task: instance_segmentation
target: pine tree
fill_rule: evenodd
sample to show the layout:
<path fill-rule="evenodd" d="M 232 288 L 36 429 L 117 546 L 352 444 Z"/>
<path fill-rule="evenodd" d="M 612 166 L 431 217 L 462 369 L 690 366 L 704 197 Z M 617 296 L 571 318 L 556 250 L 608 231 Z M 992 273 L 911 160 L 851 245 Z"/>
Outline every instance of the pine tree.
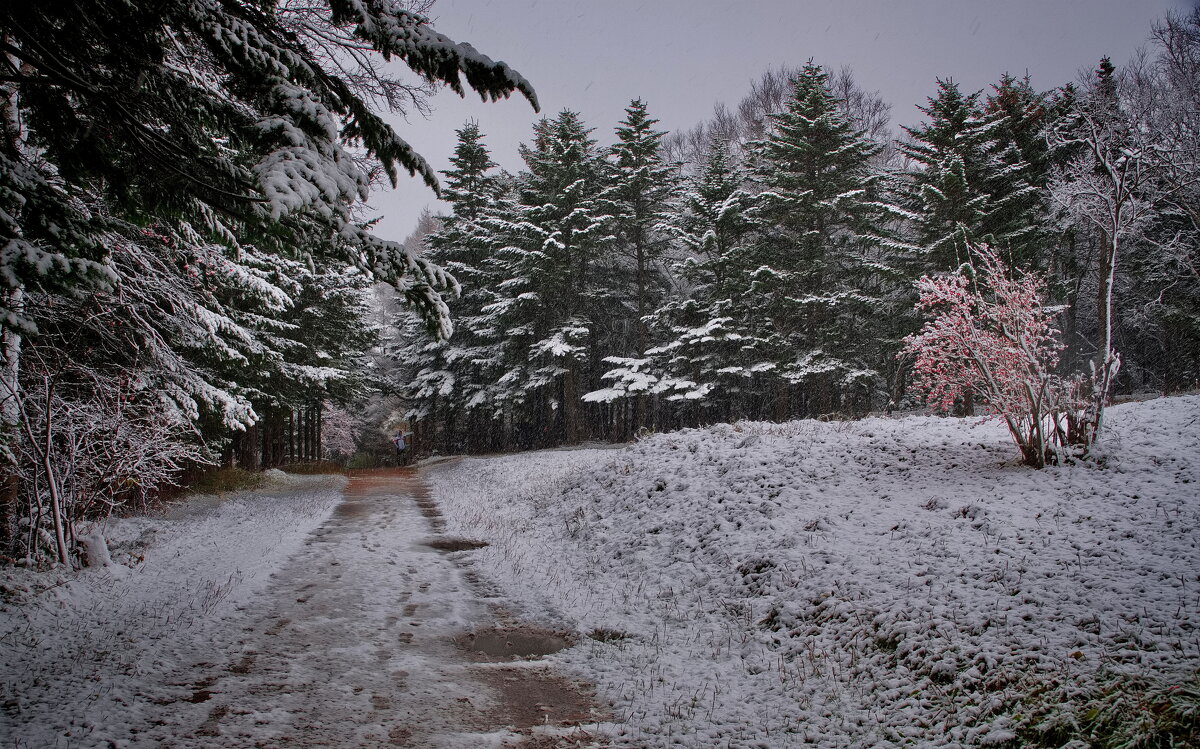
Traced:
<path fill-rule="evenodd" d="M 743 188 L 747 178 L 731 158 L 727 144 L 713 138 L 701 171 L 687 182 L 686 189 L 674 202 L 674 214 L 666 224 L 684 257 L 672 265 L 677 278 L 673 292 L 651 318 L 656 345 L 646 352 L 657 383 L 665 384 L 666 398 L 691 412 L 692 420 L 734 419 L 747 415 L 743 391 L 754 376 L 754 361 L 748 362 L 744 336 L 736 330 L 731 314 L 735 299 L 740 295 L 739 277 L 734 271 L 754 223 L 748 213 L 753 200 Z"/>
<path fill-rule="evenodd" d="M 6 76 L 17 88 L 21 122 L 53 168 L 49 171 L 23 156 L 0 170 L 21 180 L 7 197 L 24 196 L 4 237 L 22 243 L 34 257 L 54 247 L 71 252 L 61 263 L 96 261 L 95 227 L 68 220 L 54 230 L 40 217 L 45 210 L 68 217 L 69 207 L 50 185 L 59 184 L 66 193 L 93 190 L 118 214 L 141 218 L 141 223 L 186 220 L 217 238 L 258 234 L 277 248 L 297 247 L 303 232 L 318 228 L 356 261 L 387 278 L 412 277 L 407 296 L 435 325 L 440 307 L 435 290 L 447 281 L 438 269 L 367 233 L 352 220 L 351 205 L 366 198 L 370 176 L 345 146 L 353 141 L 394 181 L 404 168 L 436 187 L 434 172 L 356 92 L 352 78 L 318 56 L 282 6 L 263 13 L 259 6 L 193 1 L 177 3 L 70 2 L 5 6 L 0 25 L 7 41 Z M 511 69 L 433 31 L 425 18 L 386 3 L 332 3 L 326 14 L 310 18 L 316 33 L 407 62 L 414 72 L 463 92 L 461 78 L 485 96 L 498 97 L 519 89 L 535 102 L 531 87 Z M 8 272 L 11 278 L 39 280 L 53 260 L 30 266 L 19 263 Z"/>
<path fill-rule="evenodd" d="M 1045 190 L 1050 181 L 1051 157 L 1050 147 L 1045 138 L 1045 129 L 1055 114 L 1048 97 L 1034 90 L 1029 77 L 1016 78 L 1005 72 L 984 102 L 983 115 L 990 123 L 991 151 L 998 167 L 988 186 L 992 199 L 991 234 L 1002 236 L 1006 245 L 1001 248 L 1018 268 L 1044 270 L 1049 261 L 1050 230 Z"/>
<path fill-rule="evenodd" d="M 601 190 L 602 164 L 596 144 L 576 113 L 564 109 L 554 120 L 541 120 L 534 128 L 534 144 L 520 147 L 528 169 L 517 177 L 513 198 L 499 202 L 493 214 L 480 222 L 497 244 L 492 254 L 498 299 L 487 309 L 492 327 L 505 341 L 505 372 L 500 378 L 498 396 L 527 444 L 577 440 L 580 436 L 579 403 L 592 377 L 591 365 L 603 356 L 596 351 L 595 321 L 608 313 L 604 306 L 612 303 L 603 262 L 611 244 L 610 221 L 598 197 Z"/>
<path fill-rule="evenodd" d="M 656 265 L 667 245 L 668 237 L 659 229 L 665 218 L 668 202 L 674 194 L 677 181 L 674 170 L 662 161 L 659 148 L 665 132 L 652 129 L 657 121 L 649 117 L 645 104 L 640 99 L 632 102 L 626 110 L 626 118 L 615 131 L 618 139 L 611 152 L 611 167 L 605 175 L 609 185 L 603 196 L 607 209 L 612 216 L 615 251 L 633 264 L 635 296 L 635 352 L 644 352 L 646 341 L 645 325 L 640 321 L 650 310 L 665 281 Z"/>
<path fill-rule="evenodd" d="M 481 445 L 488 421 L 478 418 L 498 376 L 502 343 L 495 335 L 483 310 L 495 299 L 493 269 L 490 262 L 492 244 L 478 222 L 492 211 L 504 187 L 496 175 L 490 173 L 495 167 L 477 124 L 470 121 L 457 131 L 459 140 L 451 160 L 452 168 L 442 173 L 445 178 L 444 199 L 451 204 L 452 212 L 441 219 L 439 229 L 428 236 L 428 258 L 453 274 L 460 286 L 459 295 L 447 301 L 456 330 L 446 341 L 430 340 L 418 333 L 419 340 L 403 354 L 417 372 L 408 390 L 417 403 L 410 416 L 435 423 L 435 447 L 443 452 L 463 448 L 462 438 L 472 438 L 475 445 Z M 469 429 L 465 419 L 475 414 Z"/>
<path fill-rule="evenodd" d="M 1049 228 L 1046 193 L 1051 171 L 1051 153 L 1043 133 L 1052 114 L 1047 98 L 1033 89 L 1028 74 L 1022 80 L 1005 73 L 992 89 L 981 109 L 988 128 L 993 173 L 986 187 L 991 203 L 986 229 L 1015 267 L 1027 270 L 1046 268 L 1050 260 L 1051 232 Z"/>
<path fill-rule="evenodd" d="M 681 200 L 677 235 L 689 256 L 681 268 L 682 275 L 709 299 L 729 298 L 734 291 L 727 266 L 755 224 L 748 214 L 751 207 L 750 195 L 744 188 L 747 177 L 733 161 L 727 146 L 715 140 L 710 146 L 703 168 Z"/>
<path fill-rule="evenodd" d="M 952 80 L 938 80 L 938 95 L 930 99 L 927 107 L 919 107 L 929 120 L 920 126 L 904 128 L 911 139 L 899 145 L 899 151 L 915 165 L 904 174 L 902 206 L 912 219 L 911 241 L 922 252 L 912 273 L 951 271 L 967 260 L 968 245 L 984 242 L 1021 260 L 1023 264 L 1032 264 L 1043 235 L 1038 231 L 1041 205 L 1037 183 L 1046 175 L 1037 173 L 1026 157 L 1037 153 L 1030 118 L 1037 115 L 1033 93 L 1006 76 L 999 85 L 986 113 L 980 102 L 981 91 L 964 95 Z"/>
<path fill-rule="evenodd" d="M 984 187 L 986 180 L 986 135 L 980 119 L 979 92 L 964 96 L 952 80 L 938 80 L 938 96 L 929 99 L 928 107 L 919 107 L 929 120 L 920 126 L 904 128 L 911 140 L 900 144 L 898 150 L 915 165 L 904 176 L 907 181 L 906 207 L 913 217 L 912 241 L 922 252 L 918 267 L 912 269 L 914 277 L 924 271 L 947 271 L 957 268 L 966 258 L 968 245 L 982 240 L 983 225 L 988 212 L 988 197 Z"/>
<path fill-rule="evenodd" d="M 611 297 L 601 335 L 608 340 L 604 348 L 619 356 L 642 356 L 648 347 L 649 339 L 645 318 L 658 304 L 666 287 L 667 280 L 660 262 L 671 238 L 662 225 L 668 220 L 668 204 L 675 192 L 678 181 L 675 170 L 663 161 L 660 154 L 661 141 L 666 132 L 653 130 L 657 121 L 649 117 L 645 103 L 638 98 L 626 110 L 626 117 L 616 129 L 617 141 L 612 148 L 604 178 L 607 186 L 601 197 L 602 205 L 612 219 L 613 249 L 619 266 L 613 269 L 616 283 L 633 289 L 633 308 L 623 301 L 629 295 L 619 292 Z M 633 398 L 632 428 L 636 430 L 647 425 L 648 397 L 644 394 Z"/>
<path fill-rule="evenodd" d="M 756 179 L 762 190 L 756 197 L 755 214 L 761 225 L 752 251 L 738 261 L 744 289 L 737 314 L 750 336 L 760 341 L 761 356 L 777 365 L 773 412 L 779 419 L 798 409 L 814 415 L 842 408 L 859 410 L 869 403 L 878 375 L 873 365 L 879 356 L 870 350 L 879 306 L 878 275 L 883 266 L 877 251 L 884 212 L 879 203 L 880 181 L 871 164 L 880 147 L 853 126 L 829 91 L 827 73 L 810 62 L 794 82 L 794 91 L 785 111 L 772 117 L 773 128 L 767 138 L 752 145 Z M 804 384 L 803 391 L 793 394 L 789 385 Z M 801 397 L 800 404 L 788 403 L 793 395 Z"/>

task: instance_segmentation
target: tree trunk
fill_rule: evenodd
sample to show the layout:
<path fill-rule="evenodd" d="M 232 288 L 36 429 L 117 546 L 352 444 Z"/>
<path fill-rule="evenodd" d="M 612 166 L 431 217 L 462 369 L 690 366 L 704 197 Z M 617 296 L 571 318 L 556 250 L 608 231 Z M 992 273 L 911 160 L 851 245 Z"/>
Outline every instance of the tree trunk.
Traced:
<path fill-rule="evenodd" d="M 1100 264 L 1098 269 L 1097 288 L 1097 317 L 1099 342 L 1093 360 L 1097 372 L 1101 372 L 1111 348 L 1112 330 L 1111 314 L 1113 273 L 1116 247 L 1115 233 L 1102 233 L 1101 242 Z"/>
<path fill-rule="evenodd" d="M 314 413 L 314 460 L 321 461 L 323 457 L 322 442 L 323 410 L 323 401 L 318 400 L 313 409 Z"/>
<path fill-rule="evenodd" d="M 637 359 L 644 356 L 647 346 L 648 331 L 643 320 L 646 313 L 646 255 L 643 238 L 639 235 L 637 239 L 636 253 L 637 269 L 637 310 L 638 318 L 636 322 L 636 351 L 634 355 Z M 647 399 L 645 395 L 637 395 L 635 401 L 633 430 L 635 434 L 647 425 Z"/>
<path fill-rule="evenodd" d="M 568 444 L 575 444 L 578 440 L 578 409 L 577 374 L 574 367 L 570 367 L 563 379 L 563 419 L 564 441 Z"/>
<path fill-rule="evenodd" d="M 3 435 L 17 437 L 21 420 L 19 379 L 22 336 L 9 326 L 0 331 L 0 351 L 3 355 L 3 365 L 0 371 L 0 429 Z M 3 100 L 3 112 L 0 116 L 0 126 L 3 130 L 3 140 L 0 145 L 8 156 L 15 161 L 21 156 L 25 141 L 25 136 L 19 115 L 18 86 L 13 84 L 0 86 L 0 96 Z M 19 485 L 16 466 L 5 465 L 0 468 L 0 543 L 7 545 L 10 530 L 15 527 Z M 8 292 L 7 309 L 18 314 L 23 306 L 23 289 L 17 288 Z M 26 70 L 29 65 L 21 63 L 10 54 L 5 53 L 6 60 L 13 69 Z M 5 33 L 0 39 L 6 45 L 10 39 Z"/>
<path fill-rule="evenodd" d="M 20 388 L 19 384 L 21 351 L 23 342 L 22 335 L 11 328 L 5 328 L 0 333 L 0 340 L 2 344 L 3 362 L 0 371 L 0 433 L 9 439 L 19 439 L 18 435 L 21 419 Z M 19 485 L 17 466 L 7 463 L 0 468 L 0 544 L 8 546 L 10 532 L 15 528 Z M 18 313 L 23 304 L 23 289 L 17 288 L 8 293 L 7 308 Z"/>
<path fill-rule="evenodd" d="M 959 416 L 970 417 L 975 415 L 975 408 L 973 392 L 967 390 L 963 395 L 963 397 L 959 405 L 960 411 Z"/>
<path fill-rule="evenodd" d="M 313 437 L 312 412 L 310 407 L 305 406 L 298 410 L 302 419 L 302 454 L 300 458 L 301 462 L 311 462 L 313 451 Z"/>
<path fill-rule="evenodd" d="M 50 497 L 57 561 L 64 565 L 69 565 L 69 551 L 67 543 L 67 520 L 64 499 L 61 494 L 61 485 L 52 460 L 53 440 L 53 402 L 55 386 L 54 381 L 47 377 L 45 383 L 46 402 L 44 417 L 44 439 L 41 447 L 37 448 L 38 441 L 33 433 L 31 424 L 27 418 L 22 418 L 21 423 L 26 437 L 34 447 L 39 450 L 43 472 L 46 478 L 48 492 Z"/>
<path fill-rule="evenodd" d="M 261 453 L 259 448 L 262 430 L 260 424 L 257 423 L 247 428 L 241 440 L 241 453 L 239 457 L 239 463 L 244 470 L 257 470 L 261 465 Z"/>
<path fill-rule="evenodd" d="M 1119 233 L 1115 230 L 1109 232 L 1103 238 L 1097 301 L 1100 342 L 1093 361 L 1094 371 L 1094 391 L 1088 417 L 1088 432 L 1085 436 L 1088 445 L 1094 443 L 1098 438 L 1102 427 L 1103 417 L 1113 382 L 1120 366 L 1120 360 L 1113 348 L 1113 296 L 1116 264 L 1119 247 Z M 1121 207 L 1119 203 L 1114 210 L 1113 227 L 1121 226 Z"/>
<path fill-rule="evenodd" d="M 790 386 L 786 381 L 782 380 L 776 386 L 772 403 L 772 420 L 778 422 L 782 422 L 787 420 L 789 407 L 789 394 Z"/>

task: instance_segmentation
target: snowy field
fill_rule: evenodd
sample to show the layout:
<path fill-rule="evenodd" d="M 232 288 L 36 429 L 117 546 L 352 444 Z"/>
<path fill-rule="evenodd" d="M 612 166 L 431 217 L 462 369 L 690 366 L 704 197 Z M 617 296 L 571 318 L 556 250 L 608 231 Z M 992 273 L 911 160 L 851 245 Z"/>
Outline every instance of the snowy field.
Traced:
<path fill-rule="evenodd" d="M 160 725 L 179 697 L 180 686 L 163 684 L 163 674 L 187 673 L 194 662 L 211 658 L 232 643 L 239 609 L 253 601 L 268 583 L 268 577 L 302 546 L 305 537 L 325 520 L 340 499 L 345 479 L 339 476 L 293 476 L 272 470 L 264 489 L 221 497 L 197 497 L 164 516 L 115 520 L 93 531 L 106 536 L 113 547 L 111 564 L 66 574 L 38 573 L 9 567 L 0 572 L 0 745 L 14 748 L 124 746 L 132 728 Z"/>
<path fill-rule="evenodd" d="M 558 451 L 461 461 L 429 472 L 450 533 L 489 540 L 492 545 L 473 554 L 480 573 L 496 582 L 527 618 L 593 635 L 553 658 L 579 676 L 593 680 L 615 708 L 613 745 L 712 747 L 1087 746 L 1067 743 L 1071 736 L 1095 730 L 1118 746 L 1133 733 L 1151 733 L 1169 720 L 1197 722 L 1200 631 L 1200 396 L 1186 396 L 1113 407 L 1101 462 L 1036 470 L 1018 465 L 1017 452 L 1000 424 L 944 418 L 873 419 L 842 423 L 743 424 L 657 435 L 625 450 Z"/>

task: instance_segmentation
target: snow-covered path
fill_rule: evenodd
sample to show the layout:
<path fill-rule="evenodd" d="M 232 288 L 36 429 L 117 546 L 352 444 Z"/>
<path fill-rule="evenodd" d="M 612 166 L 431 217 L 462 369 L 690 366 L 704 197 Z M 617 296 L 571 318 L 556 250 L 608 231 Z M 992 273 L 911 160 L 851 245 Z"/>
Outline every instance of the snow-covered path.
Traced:
<path fill-rule="evenodd" d="M 442 524 L 415 471 L 401 470 L 352 477 L 341 500 L 269 577 L 259 594 L 219 617 L 167 635 L 153 647 L 156 673 L 142 674 L 123 684 L 118 674 L 104 673 L 102 679 L 116 679 L 98 710 L 66 693 L 66 706 L 49 699 L 26 705 L 16 728 L 19 746 L 174 747 L 461 747 L 520 746 L 534 727 L 587 720 L 591 703 L 580 687 L 558 677 L 538 661 L 510 662 L 470 653 L 455 644 L 466 631 L 519 625 L 467 570 L 470 551 L 440 551 L 431 546 Z M 64 719 L 64 706 L 74 726 L 51 725 Z"/>
<path fill-rule="evenodd" d="M 407 743 L 414 729 L 445 732 L 468 729 L 473 692 L 457 684 L 440 667 L 429 667 L 436 656 L 450 656 L 443 635 L 457 622 L 477 620 L 486 613 L 464 588 L 453 563 L 434 563 L 437 552 L 423 542 L 429 525 L 413 500 L 417 480 L 410 475 L 353 479 L 331 517 L 308 537 L 302 550 L 274 575 L 263 596 L 245 610 L 245 625 L 236 643 L 222 643 L 221 658 L 201 668 L 164 725 L 151 729 L 145 743 L 184 747 L 220 745 L 339 746 L 356 747 L 396 741 L 399 746 Z"/>

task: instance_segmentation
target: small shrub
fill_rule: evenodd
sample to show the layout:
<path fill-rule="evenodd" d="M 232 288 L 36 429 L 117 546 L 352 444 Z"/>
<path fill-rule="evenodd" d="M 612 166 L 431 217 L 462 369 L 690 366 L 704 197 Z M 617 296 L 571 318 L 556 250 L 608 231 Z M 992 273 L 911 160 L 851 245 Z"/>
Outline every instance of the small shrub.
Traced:
<path fill-rule="evenodd" d="M 378 454 L 373 452 L 357 452 L 347 462 L 345 466 L 346 470 L 376 468 L 388 465 L 385 458 Z"/>
<path fill-rule="evenodd" d="M 1057 460 L 1061 451 L 1071 447 L 1087 448 L 1095 439 L 1101 412 L 1090 409 L 1089 383 L 1080 377 L 1064 378 L 1056 373 L 1063 344 L 1052 322 L 1059 309 L 1043 303 L 1044 280 L 1033 274 L 1014 276 L 998 253 L 984 244 L 972 248 L 972 257 L 957 273 L 918 279 L 919 308 L 931 316 L 918 335 L 906 337 L 904 356 L 915 356 L 913 387 L 934 410 L 948 411 L 958 402 L 970 399 L 1004 420 L 1027 465 L 1039 468 Z"/>
<path fill-rule="evenodd" d="M 593 640 L 604 643 L 613 643 L 625 641 L 629 638 L 628 634 L 619 630 L 604 628 L 596 628 L 587 634 Z"/>

